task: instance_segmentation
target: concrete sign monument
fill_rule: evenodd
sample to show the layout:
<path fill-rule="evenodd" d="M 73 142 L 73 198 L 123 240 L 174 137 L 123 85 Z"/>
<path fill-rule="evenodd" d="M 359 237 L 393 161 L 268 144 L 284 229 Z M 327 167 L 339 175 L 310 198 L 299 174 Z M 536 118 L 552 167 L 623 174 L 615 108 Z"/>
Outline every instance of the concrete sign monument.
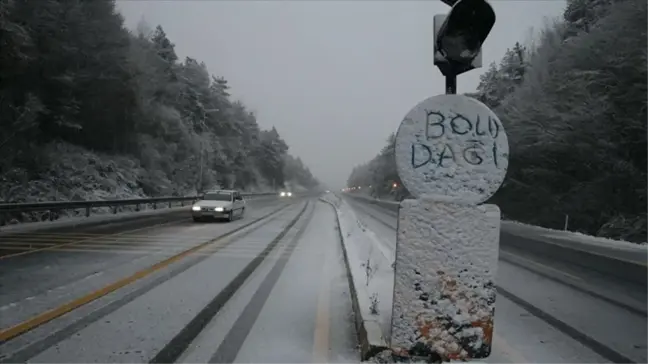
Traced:
<path fill-rule="evenodd" d="M 499 248 L 500 212 L 498 206 L 482 203 L 495 193 L 503 181 L 508 165 L 508 139 L 499 118 L 485 105 L 474 99 L 459 95 L 439 95 L 425 100 L 414 107 L 402 121 L 396 137 L 395 154 L 397 170 L 403 184 L 417 199 L 402 201 L 399 209 L 391 338 L 391 346 L 395 355 L 425 357 L 432 361 L 462 360 L 484 358 L 490 355 L 493 333 L 494 308 L 496 293 L 495 282 Z"/>

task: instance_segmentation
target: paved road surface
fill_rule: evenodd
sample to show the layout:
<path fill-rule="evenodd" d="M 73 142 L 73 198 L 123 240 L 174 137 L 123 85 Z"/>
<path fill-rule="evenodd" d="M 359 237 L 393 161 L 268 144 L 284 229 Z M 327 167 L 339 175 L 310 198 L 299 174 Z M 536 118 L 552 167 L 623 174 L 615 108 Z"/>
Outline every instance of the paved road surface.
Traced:
<path fill-rule="evenodd" d="M 333 211 L 328 205 L 318 202 L 310 222 L 300 237 L 298 232 L 286 238 L 287 243 L 272 256 L 268 265 L 259 269 L 255 276 L 217 320 L 213 321 L 195 342 L 193 347 L 181 360 L 186 363 L 205 362 L 239 362 L 243 363 L 266 362 L 272 363 L 337 362 L 344 363 L 357 361 L 356 340 L 347 279 Z"/>
<path fill-rule="evenodd" d="M 14 330 L 0 332 L 11 339 L 0 344 L 0 361 L 7 362 L 303 362 L 358 362 L 349 293 L 331 207 L 315 200 L 297 199 L 290 201 L 255 201 L 244 219 L 228 223 L 193 224 L 186 213 L 174 213 L 118 224 L 0 236 L 0 290 L 0 322 L 3 330 L 13 326 Z M 615 279 L 513 251 L 502 251 L 498 279 L 499 293 L 497 305 L 494 351 L 487 362 L 570 362 L 646 362 L 646 314 L 636 306 L 645 306 L 645 290 Z M 350 201 L 365 224 L 376 233 L 382 246 L 393 251 L 395 239 L 395 215 L 378 207 Z"/>
<path fill-rule="evenodd" d="M 518 251 L 501 250 L 498 275 L 498 296 L 495 329 L 497 336 L 494 343 L 495 351 L 488 362 L 623 362 L 632 361 L 642 363 L 646 362 L 647 321 L 645 312 L 646 304 L 645 287 L 641 287 L 587 270 L 537 258 Z M 359 217 L 379 238 L 384 247 L 393 251 L 396 238 L 396 213 L 371 204 L 366 204 L 353 199 L 346 199 L 355 210 Z M 501 239 L 517 238 L 503 233 Z"/>
<path fill-rule="evenodd" d="M 255 203 L 244 219 L 229 223 L 194 224 L 189 222 L 188 213 L 144 226 L 116 226 L 85 230 L 48 232 L 48 239 L 59 238 L 68 245 L 37 251 L 26 242 L 53 243 L 40 234 L 22 234 L 9 241 L 5 235 L 1 237 L 5 252 L 0 264 L 3 295 L 0 302 L 2 329 L 22 323 L 19 329 L 26 332 L 0 344 L 1 362 L 160 362 L 174 361 L 191 362 L 219 361 L 240 362 L 309 362 L 314 361 L 349 362 L 358 357 L 349 295 L 339 242 L 334 227 L 334 213 L 327 205 L 303 198 L 289 205 L 284 201 Z M 142 273 L 145 268 L 164 260 L 164 265 L 111 292 L 106 291 L 110 284 Z M 107 293 L 61 316 L 63 304 L 73 301 L 76 306 L 92 292 Z M 212 240 L 214 243 L 173 260 L 178 253 Z M 270 216 L 224 238 L 217 238 L 266 215 Z M 32 323 L 45 320 L 47 309 L 57 317 L 26 331 Z"/>
<path fill-rule="evenodd" d="M 230 224 L 215 223 L 209 224 L 196 224 L 192 222 L 189 211 L 177 212 L 119 224 L 98 225 L 87 228 L 58 228 L 47 231 L 0 235 L 0 289 L 3 293 L 0 297 L 0 328 L 14 324 L 43 310 L 57 306 L 69 299 L 92 289 L 97 289 L 202 242 L 207 241 L 285 206 L 285 201 L 268 200 L 260 202 L 251 201 L 247 216 Z"/>

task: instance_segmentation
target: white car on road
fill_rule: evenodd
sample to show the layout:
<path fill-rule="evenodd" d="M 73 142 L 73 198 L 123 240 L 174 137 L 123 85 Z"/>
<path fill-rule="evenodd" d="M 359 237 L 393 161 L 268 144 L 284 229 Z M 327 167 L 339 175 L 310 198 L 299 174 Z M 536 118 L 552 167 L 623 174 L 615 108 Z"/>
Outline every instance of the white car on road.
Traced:
<path fill-rule="evenodd" d="M 238 217 L 242 218 L 244 214 L 246 205 L 245 201 L 239 192 L 234 190 L 219 190 L 205 193 L 201 200 L 197 201 L 192 207 L 192 212 L 193 220 L 197 222 L 206 218 L 217 219 L 225 219 L 231 221 Z"/>

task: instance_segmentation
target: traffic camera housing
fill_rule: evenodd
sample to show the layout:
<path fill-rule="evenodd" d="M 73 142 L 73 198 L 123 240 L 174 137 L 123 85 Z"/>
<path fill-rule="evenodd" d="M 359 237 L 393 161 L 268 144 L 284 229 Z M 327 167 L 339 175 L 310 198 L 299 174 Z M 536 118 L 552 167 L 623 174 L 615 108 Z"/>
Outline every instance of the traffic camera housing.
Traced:
<path fill-rule="evenodd" d="M 435 35 L 435 63 L 444 75 L 457 75 L 470 70 L 481 67 L 481 48 L 483 44 L 495 23 L 496 17 L 493 9 L 489 3 L 484 0 L 460 0 L 455 2 L 450 11 L 447 15 L 438 15 L 434 17 Z M 452 4 L 453 0 L 442 0 L 447 4 Z"/>

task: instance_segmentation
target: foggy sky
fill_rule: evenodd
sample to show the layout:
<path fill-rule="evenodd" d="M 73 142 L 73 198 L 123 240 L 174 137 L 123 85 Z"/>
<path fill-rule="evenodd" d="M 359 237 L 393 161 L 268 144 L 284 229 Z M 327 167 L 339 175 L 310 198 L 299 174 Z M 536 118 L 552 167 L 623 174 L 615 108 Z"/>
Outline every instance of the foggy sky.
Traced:
<path fill-rule="evenodd" d="M 242 101 L 255 113 L 262 129 L 275 126 L 289 146 L 291 154 L 301 157 L 318 179 L 330 188 L 342 188 L 352 168 L 369 160 L 383 147 L 389 134 L 396 131 L 400 122 L 409 109 L 425 98 L 444 92 L 444 79 L 433 63 L 433 15 L 446 13 L 450 9 L 440 1 L 282 1 L 180 1 L 122 0 L 117 4 L 129 28 L 134 29 L 142 18 L 153 28 L 160 23 L 174 45 L 180 60 L 187 56 L 205 62 L 212 74 L 225 77 L 229 82 L 233 97 Z M 458 76 L 458 93 L 474 91 L 482 73 L 492 61 L 499 62 L 505 51 L 517 41 L 524 43 L 531 39 L 531 29 L 540 30 L 548 18 L 561 16 L 564 0 L 525 1 L 517 0 L 491 0 L 497 16 L 497 21 L 483 48 L 483 68 Z"/>

